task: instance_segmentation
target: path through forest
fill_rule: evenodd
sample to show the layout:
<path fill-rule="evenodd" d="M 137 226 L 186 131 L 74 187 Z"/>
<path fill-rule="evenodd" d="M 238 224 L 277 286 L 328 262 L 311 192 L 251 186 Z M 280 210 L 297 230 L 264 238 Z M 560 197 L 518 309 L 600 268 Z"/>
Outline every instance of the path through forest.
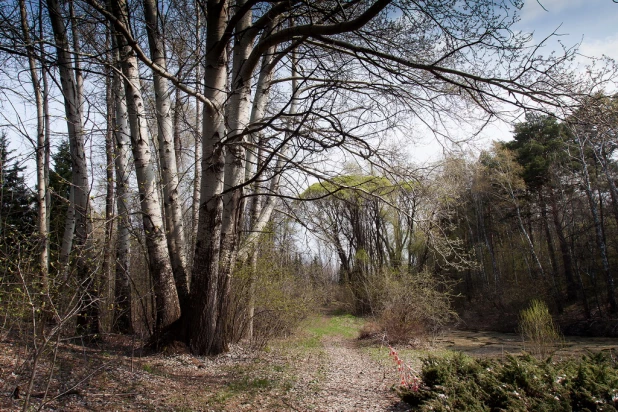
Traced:
<path fill-rule="evenodd" d="M 307 397 L 308 402 L 307 406 L 319 411 L 405 411 L 410 409 L 396 395 L 390 388 L 394 382 L 394 367 L 390 370 L 386 370 L 361 349 L 356 339 L 339 336 L 326 336 L 322 340 L 328 366 L 320 390 Z"/>
<path fill-rule="evenodd" d="M 170 349 L 158 354 L 140 354 L 136 343 L 129 337 L 109 334 L 99 346 L 89 348 L 63 341 L 49 350 L 38 364 L 33 385 L 32 407 L 45 411 L 58 410 L 77 412 L 86 411 L 311 411 L 405 411 L 409 409 L 390 388 L 399 381 L 396 367 L 388 357 L 388 349 L 376 342 L 360 341 L 356 338 L 363 321 L 348 315 L 320 315 L 308 320 L 301 331 L 286 338 L 273 341 L 266 348 L 254 349 L 241 345 L 232 346 L 229 353 L 214 357 L 197 357 Z M 0 332 L 0 395 L 0 411 L 17 411 L 23 408 L 24 394 L 31 375 L 31 353 L 22 336 Z M 516 335 L 454 331 L 434 341 L 432 351 L 445 349 L 462 351 L 475 356 L 499 356 L 521 350 L 521 342 Z M 585 350 L 600 351 L 615 349 L 617 341 L 605 339 L 569 339 L 560 351 L 568 351 L 565 355 L 573 355 Z M 427 351 L 403 349 L 399 352 L 405 360 L 413 364 Z M 21 399 L 13 399 L 9 396 L 19 385 L 22 395 Z M 41 396 L 47 388 L 46 403 L 41 406 Z"/>
<path fill-rule="evenodd" d="M 398 379 L 395 366 L 388 362 L 381 363 L 357 338 L 362 321 L 351 316 L 322 316 L 309 319 L 302 331 L 285 339 L 274 341 L 266 348 L 257 350 L 242 345 L 232 346 L 229 353 L 214 357 L 197 357 L 168 350 L 157 354 L 141 354 L 128 337 L 110 335 L 97 347 L 86 348 L 71 343 L 59 343 L 55 361 L 52 356 L 39 364 L 34 381 L 33 393 L 41 394 L 49 387 L 46 405 L 41 405 L 41 397 L 33 398 L 30 405 L 41 410 L 86 411 L 114 410 L 118 411 L 314 411 L 409 411 L 390 388 Z M 30 376 L 27 350 L 18 340 L 7 335 L 0 335 L 0 391 L 7 396 L 0 397 L 0 410 L 17 411 L 22 409 L 24 398 L 12 399 L 9 395 L 19 385 L 23 394 Z M 379 349 L 381 360 L 386 361 L 387 348 Z M 53 364 L 54 373 L 48 385 L 49 371 Z"/>

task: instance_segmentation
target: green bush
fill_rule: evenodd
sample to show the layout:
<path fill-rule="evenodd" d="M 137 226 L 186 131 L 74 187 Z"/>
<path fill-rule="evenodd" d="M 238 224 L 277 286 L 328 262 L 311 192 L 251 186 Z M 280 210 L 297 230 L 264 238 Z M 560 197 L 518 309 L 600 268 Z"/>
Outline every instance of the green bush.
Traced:
<path fill-rule="evenodd" d="M 431 357 L 423 360 L 422 379 L 424 384 L 416 391 L 405 388 L 398 389 L 399 394 L 403 400 L 422 411 L 616 411 L 618 407 L 618 364 L 615 357 L 602 354 L 587 356 L 577 359 L 571 359 L 561 362 L 541 361 L 529 355 L 509 356 L 504 360 L 474 359 L 461 354 L 450 358 L 439 358 Z"/>
<path fill-rule="evenodd" d="M 561 339 L 560 333 L 554 323 L 551 315 L 547 306 L 544 302 L 535 299 L 531 302 L 530 307 L 520 312 L 519 329 L 524 340 L 529 343 L 531 352 L 539 355 L 546 356 L 553 348 L 556 344 L 560 343 Z"/>
<path fill-rule="evenodd" d="M 290 334 L 308 315 L 317 306 L 320 299 L 317 291 L 309 276 L 303 276 L 302 264 L 282 258 L 276 250 L 264 241 L 254 271 L 249 263 L 237 267 L 233 274 L 232 301 L 232 321 L 230 327 L 233 333 L 235 342 L 250 337 L 251 344 L 256 347 L 263 347 L 272 339 Z M 252 319 L 248 309 L 252 301 L 254 306 L 254 311 Z M 248 336 L 251 320 L 253 324 L 252 335 Z"/>

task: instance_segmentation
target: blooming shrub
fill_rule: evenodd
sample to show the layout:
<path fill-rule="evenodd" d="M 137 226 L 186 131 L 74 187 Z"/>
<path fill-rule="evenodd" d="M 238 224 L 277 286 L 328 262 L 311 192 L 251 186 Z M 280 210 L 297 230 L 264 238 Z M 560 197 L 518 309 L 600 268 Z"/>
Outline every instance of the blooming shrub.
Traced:
<path fill-rule="evenodd" d="M 419 388 L 420 384 L 420 380 L 418 377 L 418 373 L 408 364 L 402 360 L 399 356 L 397 351 L 393 347 L 389 346 L 389 355 L 393 360 L 397 367 L 398 372 L 400 376 L 400 388 L 402 388 L 416 392 Z"/>

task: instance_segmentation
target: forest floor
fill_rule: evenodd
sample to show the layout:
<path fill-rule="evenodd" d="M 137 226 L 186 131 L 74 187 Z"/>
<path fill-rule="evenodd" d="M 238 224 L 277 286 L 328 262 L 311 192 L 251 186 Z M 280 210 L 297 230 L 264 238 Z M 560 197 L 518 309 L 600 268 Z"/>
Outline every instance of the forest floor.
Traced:
<path fill-rule="evenodd" d="M 388 349 L 371 343 L 372 351 L 356 338 L 363 321 L 350 316 L 323 316 L 310 318 L 300 333 L 273 342 L 263 349 L 257 350 L 235 345 L 228 354 L 215 357 L 194 357 L 187 354 L 170 354 L 140 355 L 136 349 L 139 344 L 126 337 L 109 335 L 96 348 L 67 343 L 54 344 L 38 364 L 32 389 L 31 410 L 92 411 L 388 411 L 409 410 L 390 388 L 399 380 L 394 365 L 388 362 Z M 22 342 L 6 334 L 0 335 L 0 411 L 17 411 L 23 408 L 32 369 L 31 352 Z M 12 394 L 19 385 L 21 399 L 13 399 Z M 49 380 L 52 363 L 54 373 Z M 47 388 L 46 401 L 41 402 Z M 380 360 L 371 352 L 380 353 Z"/>
<path fill-rule="evenodd" d="M 400 380 L 387 348 L 378 341 L 361 341 L 356 337 L 364 321 L 347 315 L 322 315 L 309 318 L 300 333 L 275 341 L 264 349 L 256 350 L 241 346 L 233 346 L 228 354 L 215 357 L 194 357 L 187 354 L 171 354 L 141 355 L 137 349 L 138 344 L 127 337 L 110 335 L 95 348 L 60 342 L 40 359 L 33 383 L 31 409 L 71 411 L 382 411 L 405 411 L 409 409 L 391 389 Z M 400 356 L 420 370 L 420 357 L 452 350 L 462 351 L 472 355 L 497 357 L 524 349 L 517 335 L 453 331 L 434 340 L 422 348 L 401 348 Z M 5 333 L 0 336 L 0 410 L 15 411 L 23 408 L 32 369 L 31 351 L 13 336 Z M 604 350 L 616 347 L 617 339 L 567 340 L 559 351 L 566 357 L 586 350 Z M 11 395 L 18 385 L 22 399 L 14 399 Z M 53 376 L 48 377 L 53 364 Z"/>

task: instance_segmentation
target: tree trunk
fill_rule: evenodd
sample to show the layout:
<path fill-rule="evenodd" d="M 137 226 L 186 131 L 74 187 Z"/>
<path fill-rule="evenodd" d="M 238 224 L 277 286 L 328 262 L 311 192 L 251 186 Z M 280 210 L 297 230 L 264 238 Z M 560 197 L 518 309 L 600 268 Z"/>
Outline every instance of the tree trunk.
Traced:
<path fill-rule="evenodd" d="M 192 272 L 193 266 L 199 219 L 200 201 L 200 190 L 202 170 L 202 120 L 201 103 L 200 99 L 196 97 L 195 102 L 195 117 L 194 148 L 194 173 L 192 203 L 191 211 L 192 233 L 189 264 Z M 196 33 L 195 46 L 195 54 L 196 58 L 195 63 L 195 75 L 196 83 L 195 88 L 198 92 L 202 92 L 201 87 L 201 44 L 202 40 L 201 33 L 202 27 L 199 0 L 195 0 L 195 15 L 196 19 L 195 26 Z"/>
<path fill-rule="evenodd" d="M 226 348 L 231 336 L 227 323 L 232 270 L 236 262 L 241 224 L 244 207 L 244 188 L 241 186 L 245 179 L 246 160 L 245 139 L 245 133 L 249 125 L 251 104 L 251 77 L 242 77 L 241 72 L 249 56 L 253 43 L 252 38 L 247 32 L 251 25 L 252 13 L 248 11 L 237 24 L 235 30 L 234 47 L 231 86 L 232 92 L 226 112 L 227 116 L 226 123 L 228 127 L 226 143 L 223 204 L 221 240 L 219 287 L 219 319 L 215 333 L 221 340 L 222 346 Z M 237 1 L 238 8 L 243 6 L 244 0 Z"/>
<path fill-rule="evenodd" d="M 174 94 L 174 105 L 172 122 L 173 126 L 173 139 L 174 155 L 177 169 L 179 174 L 184 169 L 182 159 L 182 155 L 181 124 L 181 120 L 183 112 L 183 105 L 181 93 L 179 88 L 176 88 Z M 179 78 L 181 73 L 178 73 Z"/>
<path fill-rule="evenodd" d="M 557 284 L 558 274 L 558 269 L 557 262 L 547 215 L 547 205 L 542 195 L 542 191 L 539 191 L 539 205 L 541 209 L 542 223 L 545 234 L 546 241 L 552 269 L 552 276 L 551 283 L 554 297 L 559 313 L 563 313 L 563 306 L 562 297 Z"/>
<path fill-rule="evenodd" d="M 595 237 L 602 263 L 603 271 L 607 288 L 607 297 L 611 313 L 618 313 L 618 306 L 616 300 L 614 282 L 610 267 L 607 251 L 607 246 L 604 237 L 602 223 L 597 208 L 595 196 L 592 190 L 587 162 L 585 155 L 584 143 L 579 135 L 575 134 L 579 150 L 579 159 L 582 169 L 583 186 L 587 197 L 591 213 L 595 230 Z"/>
<path fill-rule="evenodd" d="M 542 279 L 545 279 L 545 271 L 536 251 L 534 245 L 533 240 L 528 230 L 526 230 L 523 219 L 521 215 L 521 209 L 513 188 L 510 182 L 506 181 L 503 186 L 507 192 L 512 201 L 513 205 L 515 209 L 517 219 L 522 236 L 528 247 L 531 255 L 538 269 Z M 529 228 L 531 227 L 530 220 L 528 218 Z"/>
<path fill-rule="evenodd" d="M 200 208 L 190 292 L 191 311 L 186 314 L 184 327 L 187 341 L 192 352 L 201 355 L 221 353 L 227 349 L 227 337 L 215 334 L 220 311 L 220 301 L 219 270 L 222 210 L 222 200 L 223 176 L 225 164 L 222 140 L 225 134 L 223 119 L 223 110 L 226 98 L 225 88 L 227 81 L 227 59 L 226 48 L 219 45 L 225 30 L 227 18 L 227 2 L 211 0 L 207 6 L 207 23 L 206 64 L 204 76 L 205 96 L 213 104 L 204 106 L 203 116 L 202 151 L 202 170 Z"/>
<path fill-rule="evenodd" d="M 252 339 L 254 332 L 255 300 L 255 293 L 257 278 L 257 270 L 258 254 L 255 245 L 264 226 L 260 227 L 258 223 L 262 208 L 261 184 L 257 175 L 262 165 L 261 143 L 263 138 L 262 133 L 258 132 L 249 134 L 250 143 L 245 168 L 245 180 L 256 178 L 252 186 L 253 195 L 250 199 L 251 203 L 249 220 L 250 234 L 243 247 L 246 248 L 250 265 L 249 294 L 249 299 L 247 303 L 247 326 L 245 334 L 246 339 Z M 250 123 L 254 124 L 264 118 L 266 107 L 270 93 L 270 83 L 272 76 L 272 68 L 271 64 L 274 48 L 271 48 L 263 58 L 251 113 Z M 239 250 L 239 259 L 244 261 L 243 251 Z M 270 221 L 271 209 L 264 218 Z"/>
<path fill-rule="evenodd" d="M 69 272 L 70 258 L 73 247 L 73 242 L 75 234 L 76 222 L 75 197 L 75 188 L 74 184 L 75 179 L 72 179 L 71 185 L 69 191 L 69 196 L 61 247 L 59 258 L 60 270 L 61 275 L 64 281 L 68 281 Z M 81 132 L 82 127 L 81 112 L 81 106 L 77 104 L 78 94 L 76 90 L 74 100 L 74 105 L 78 105 L 74 110 L 78 112 L 74 116 L 79 116 L 79 121 L 76 125 Z M 69 130 L 70 150 L 73 158 L 73 144 L 71 141 L 71 130 Z M 68 53 L 68 40 L 66 40 L 66 29 L 62 28 L 65 30 L 65 41 L 67 49 L 64 53 Z M 64 71 L 71 70 L 69 62 Z M 73 76 L 71 72 L 71 78 L 74 85 Z M 66 56 L 66 59 L 70 60 L 70 57 Z M 61 20 L 61 15 L 57 17 Z M 72 158 L 72 163 L 75 161 Z M 63 25 L 65 23 L 59 22 Z"/>
<path fill-rule="evenodd" d="M 494 286 L 496 291 L 500 283 L 500 278 L 501 278 L 496 256 L 493 239 L 493 233 L 487 227 L 484 217 L 484 213 L 481 202 L 480 214 L 480 218 L 481 228 L 488 251 L 489 252 L 492 265 L 492 272 L 494 280 Z M 492 216 L 492 212 L 491 205 L 489 205 L 488 212 L 489 221 L 489 225 L 491 228 Z"/>
<path fill-rule="evenodd" d="M 106 87 L 107 127 L 105 145 L 106 163 L 105 232 L 103 263 L 103 276 L 102 289 L 105 294 L 100 306 L 103 313 L 104 308 L 109 308 L 114 295 L 114 278 L 113 261 L 115 256 L 114 237 L 114 162 L 114 104 L 112 86 L 112 72 L 109 68 L 106 72 Z M 109 63 L 112 64 L 112 59 L 109 59 Z"/>
<path fill-rule="evenodd" d="M 189 293 L 188 286 L 188 276 L 186 264 L 185 243 L 185 235 L 181 203 L 178 198 L 179 181 L 174 142 L 174 128 L 172 120 L 172 109 L 169 85 L 167 79 L 153 71 L 153 79 L 158 130 L 160 171 L 162 179 L 164 202 L 165 217 L 167 232 L 167 243 L 181 308 L 186 308 Z M 143 0 L 144 12 L 152 62 L 167 71 L 164 43 L 158 24 L 159 19 L 157 6 L 155 0 Z"/>
<path fill-rule="evenodd" d="M 38 215 L 37 222 L 39 242 L 39 253 L 38 260 L 41 291 L 46 296 L 49 291 L 49 282 L 48 278 L 49 268 L 49 243 L 47 198 L 48 186 L 48 182 L 47 178 L 48 174 L 46 159 L 48 155 L 46 151 L 47 147 L 45 136 L 45 116 L 43 96 L 36 66 L 36 52 L 30 36 L 25 0 L 20 0 L 19 2 L 22 31 L 26 45 L 30 75 L 35 99 L 37 118 L 37 128 L 35 148 L 36 152 L 36 165 L 37 187 L 36 196 L 38 208 Z"/>
<path fill-rule="evenodd" d="M 557 236 L 562 257 L 564 274 L 567 286 L 567 297 L 569 301 L 573 301 L 577 299 L 577 286 L 574 279 L 573 272 L 573 266 L 570 247 L 569 246 L 561 223 L 554 191 L 550 187 L 550 207 L 553 221 Z"/>
<path fill-rule="evenodd" d="M 45 201 L 47 213 L 46 214 L 46 231 L 48 235 L 48 243 L 49 241 L 50 224 L 51 192 L 49 189 L 49 182 L 50 160 L 51 153 L 50 146 L 50 138 L 51 132 L 49 106 L 49 84 L 48 75 L 45 67 L 41 70 L 42 78 L 42 85 L 44 132 L 44 150 L 45 154 L 44 163 L 44 179 L 47 187 Z M 39 13 L 38 17 L 39 23 L 39 38 L 44 38 L 45 36 L 43 20 L 43 9 L 42 0 L 39 2 Z M 45 56 L 45 48 L 41 47 L 39 59 L 43 63 Z"/>
<path fill-rule="evenodd" d="M 122 69 L 125 79 L 124 83 L 131 138 L 131 143 L 139 190 L 143 221 L 150 272 L 154 278 L 154 287 L 156 299 L 156 312 L 155 335 L 168 326 L 175 322 L 180 316 L 180 307 L 168 250 L 155 169 L 151 151 L 152 139 L 149 135 L 144 102 L 142 96 L 137 59 L 132 48 L 128 45 L 123 37 L 118 36 L 117 40 L 121 53 Z M 115 15 L 128 27 L 126 15 L 127 6 L 126 0 L 112 0 Z"/>
<path fill-rule="evenodd" d="M 77 318 L 78 331 L 93 337 L 99 333 L 98 311 L 95 303 L 96 299 L 96 293 L 95 282 L 90 254 L 90 236 L 92 232 L 91 223 L 89 216 L 89 200 L 88 196 L 89 184 L 84 144 L 84 136 L 81 112 L 82 108 L 82 93 L 80 79 L 79 64 L 74 69 L 71 64 L 70 48 L 65 24 L 62 17 L 58 0 L 47 0 L 48 10 L 56 44 L 58 64 L 65 109 L 72 161 L 72 188 L 75 219 L 75 238 L 77 249 L 77 269 L 79 282 L 84 288 L 82 295 L 82 310 Z M 74 37 L 74 43 L 78 45 L 78 39 Z"/>
<path fill-rule="evenodd" d="M 118 215 L 117 222 L 116 257 L 115 274 L 114 323 L 116 332 L 127 333 L 132 332 L 132 309 L 130 269 L 130 240 L 129 187 L 131 151 L 131 134 L 128 119 L 128 113 L 126 103 L 125 92 L 121 75 L 118 71 L 121 70 L 120 59 L 114 35 L 112 37 L 114 46 L 114 58 L 116 68 L 113 73 L 113 89 L 115 108 L 115 158 L 116 180 L 117 206 Z"/>

